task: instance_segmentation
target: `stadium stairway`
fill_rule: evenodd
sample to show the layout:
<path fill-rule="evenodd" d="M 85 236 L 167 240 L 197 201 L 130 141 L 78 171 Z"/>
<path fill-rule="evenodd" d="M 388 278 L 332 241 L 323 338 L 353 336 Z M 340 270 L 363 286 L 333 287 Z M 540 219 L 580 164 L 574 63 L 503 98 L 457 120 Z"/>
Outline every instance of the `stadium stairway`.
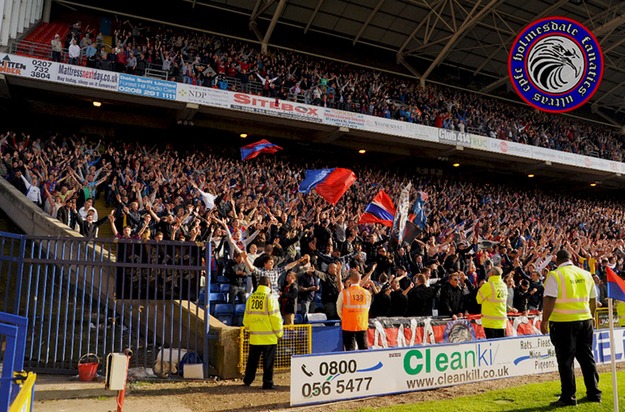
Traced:
<path fill-rule="evenodd" d="M 104 195 L 105 194 L 101 193 L 98 199 L 95 199 L 94 206 L 98 212 L 98 217 L 101 218 L 109 214 L 112 208 L 106 208 L 105 204 Z M 109 223 L 104 223 L 99 227 L 98 234 L 98 238 L 114 238 L 113 232 Z"/>

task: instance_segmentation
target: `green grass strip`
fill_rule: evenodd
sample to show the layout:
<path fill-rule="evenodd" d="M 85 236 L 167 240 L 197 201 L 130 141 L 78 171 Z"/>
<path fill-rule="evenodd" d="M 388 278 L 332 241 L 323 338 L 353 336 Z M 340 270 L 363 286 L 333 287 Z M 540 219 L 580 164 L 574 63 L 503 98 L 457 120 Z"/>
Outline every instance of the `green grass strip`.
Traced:
<path fill-rule="evenodd" d="M 603 393 L 603 400 L 601 404 L 585 402 L 585 386 L 581 377 L 577 378 L 577 387 L 578 407 L 571 407 L 553 408 L 548 405 L 557 399 L 560 389 L 560 382 L 556 381 L 537 383 L 511 387 L 478 394 L 437 401 L 428 401 L 382 408 L 370 408 L 358 409 L 362 412 L 376 411 L 409 412 L 416 411 L 439 412 L 490 412 L 515 411 L 519 412 L 552 411 L 550 410 L 584 412 L 613 411 L 613 401 L 612 378 L 610 373 L 600 374 L 600 388 Z M 625 410 L 625 371 L 618 371 L 617 376 L 619 399 L 619 410 Z"/>

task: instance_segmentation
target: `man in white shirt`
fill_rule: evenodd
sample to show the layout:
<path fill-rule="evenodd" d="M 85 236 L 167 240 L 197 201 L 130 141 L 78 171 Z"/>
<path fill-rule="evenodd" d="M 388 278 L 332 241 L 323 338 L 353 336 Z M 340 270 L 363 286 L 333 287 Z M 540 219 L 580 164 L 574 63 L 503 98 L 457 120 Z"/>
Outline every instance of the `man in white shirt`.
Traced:
<path fill-rule="evenodd" d="M 52 60 L 56 62 L 60 62 L 61 60 L 61 55 L 63 47 L 63 45 L 59 34 L 56 34 L 54 38 L 51 42 L 52 50 Z"/>
<path fill-rule="evenodd" d="M 72 39 L 70 45 L 68 49 L 69 60 L 68 64 L 80 65 L 81 55 L 81 50 L 79 45 L 77 44 L 76 39 Z"/>
<path fill-rule="evenodd" d="M 78 212 L 80 216 L 83 220 L 87 220 L 87 216 L 90 210 L 94 212 L 93 219 L 94 221 L 98 221 L 99 218 L 97 209 L 93 207 L 93 200 L 91 199 L 87 199 L 84 204 L 78 211 Z"/>
<path fill-rule="evenodd" d="M 26 193 L 26 197 L 32 201 L 39 206 L 42 206 L 42 201 L 40 188 L 38 186 L 38 181 L 36 177 L 32 177 L 32 183 L 27 180 L 23 174 L 21 177 L 27 189 Z"/>
<path fill-rule="evenodd" d="M 86 200 L 82 207 L 78 210 L 78 214 L 83 221 L 87 221 L 87 217 L 89 214 L 89 212 L 93 212 L 93 223 L 98 222 L 99 217 L 97 209 L 93 207 L 93 201 L 91 198 Z M 99 230 L 99 225 L 96 225 L 95 232 L 95 237 L 97 237 Z M 80 225 L 78 221 L 74 230 L 80 231 Z"/>

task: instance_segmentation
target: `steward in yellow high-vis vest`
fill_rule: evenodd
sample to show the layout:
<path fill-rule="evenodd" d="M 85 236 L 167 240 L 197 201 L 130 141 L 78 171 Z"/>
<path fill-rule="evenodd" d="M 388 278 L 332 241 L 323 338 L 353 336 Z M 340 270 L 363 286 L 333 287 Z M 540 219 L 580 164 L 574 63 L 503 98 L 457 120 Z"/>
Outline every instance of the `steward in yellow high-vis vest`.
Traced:
<path fill-rule="evenodd" d="M 488 281 L 481 286 L 476 297 L 477 303 L 482 305 L 481 310 L 482 318 L 481 316 L 482 323 L 487 339 L 505 337 L 505 333 L 508 319 L 507 314 L 507 302 L 508 290 L 507 286 L 501 279 L 502 271 L 500 267 L 492 267 L 489 272 Z"/>
<path fill-rule="evenodd" d="M 244 380 L 244 385 L 249 386 L 254 381 L 261 353 L 263 357 L 263 389 L 273 389 L 273 370 L 278 340 L 283 336 L 283 322 L 278 301 L 271 293 L 271 283 L 269 277 L 263 275 L 259 280 L 259 285 L 256 291 L 249 296 L 246 305 L 243 322 L 244 327 L 249 331 L 249 353 Z"/>
<path fill-rule="evenodd" d="M 591 314 L 589 297 L 592 295 L 596 298 L 596 291 L 594 281 L 590 273 L 572 264 L 558 267 L 556 270 L 549 272 L 548 276 L 553 278 L 557 287 L 558 295 L 549 320 L 552 322 L 568 322 L 581 321 L 593 319 L 593 315 Z"/>
<path fill-rule="evenodd" d="M 625 302 L 618 300 L 613 300 L 616 304 L 617 311 L 619 323 L 620 328 L 621 327 L 625 327 Z"/>
<path fill-rule="evenodd" d="M 550 337 L 555 349 L 561 383 L 561 394 L 559 400 L 553 402 L 552 406 L 577 405 L 575 376 L 573 370 L 574 358 L 579 362 L 586 387 L 587 401 L 592 402 L 601 402 L 602 392 L 598 387 L 599 377 L 597 371 L 592 347 L 593 339 L 593 318 L 596 307 L 597 293 L 593 279 L 590 273 L 572 264 L 570 253 L 566 250 L 559 250 L 556 255 L 557 268 L 549 273 L 545 282 L 545 288 L 543 300 L 543 317 L 540 328 L 543 334 L 550 333 Z"/>

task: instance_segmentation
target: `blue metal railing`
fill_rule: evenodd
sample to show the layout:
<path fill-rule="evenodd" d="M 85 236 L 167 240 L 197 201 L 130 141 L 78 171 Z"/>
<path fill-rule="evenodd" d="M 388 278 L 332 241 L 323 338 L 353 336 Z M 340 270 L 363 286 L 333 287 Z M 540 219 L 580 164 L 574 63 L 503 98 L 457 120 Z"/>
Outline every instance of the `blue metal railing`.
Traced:
<path fill-rule="evenodd" d="M 5 345 L 6 345 L 2 362 L 2 374 L 0 378 L 0 410 L 8 410 L 13 398 L 19 391 L 19 387 L 13 384 L 13 376 L 14 372 L 23 370 L 26 339 L 26 332 L 28 325 L 28 320 L 24 317 L 18 316 L 3 312 L 0 312 L 0 336 L 4 336 Z"/>
<path fill-rule="evenodd" d="M 205 370 L 208 377 L 208 317 L 203 329 L 197 327 L 201 318 L 208 313 L 209 302 L 198 303 L 201 277 L 207 277 L 203 288 L 208 296 L 211 272 L 210 258 L 211 254 L 210 244 L 184 242 L 123 240 L 119 239 L 83 239 L 28 236 L 0 232 L 0 300 L 0 310 L 23 316 L 28 319 L 24 360 L 27 370 L 75 373 L 79 358 L 86 353 L 96 353 L 102 359 L 109 353 L 132 348 L 131 366 L 154 367 L 158 352 L 164 349 L 171 349 L 169 357 L 160 361 L 178 364 L 185 350 L 200 353 L 205 363 Z"/>

